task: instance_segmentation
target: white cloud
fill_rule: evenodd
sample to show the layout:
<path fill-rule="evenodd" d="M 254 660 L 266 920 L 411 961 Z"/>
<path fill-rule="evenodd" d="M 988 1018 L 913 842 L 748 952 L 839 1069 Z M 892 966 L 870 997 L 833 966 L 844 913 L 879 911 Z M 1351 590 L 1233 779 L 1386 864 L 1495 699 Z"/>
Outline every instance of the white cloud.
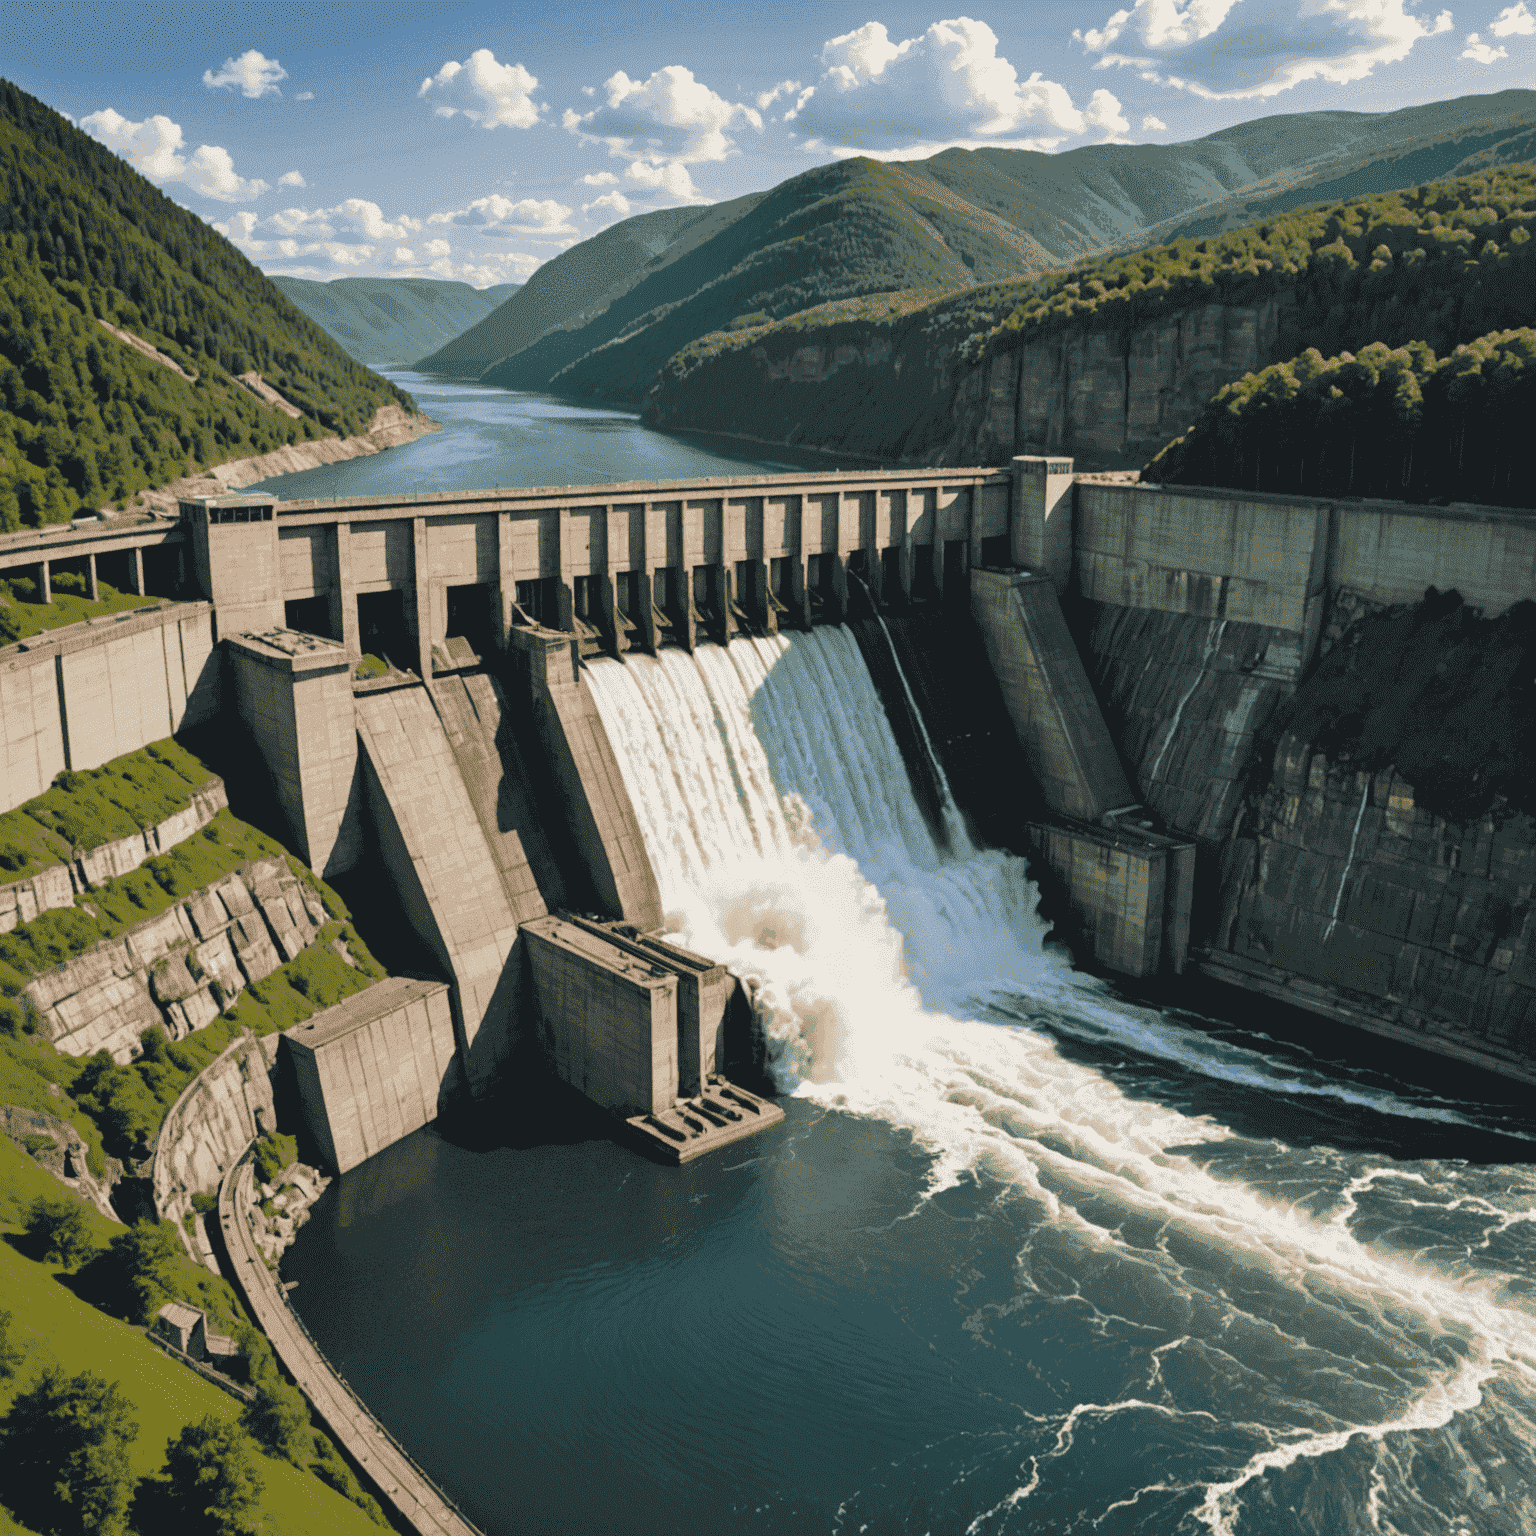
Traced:
<path fill-rule="evenodd" d="M 1467 46 L 1461 54 L 1461 57 L 1483 65 L 1490 65 L 1508 57 L 1508 51 L 1504 46 L 1494 47 L 1481 41 L 1478 32 L 1468 33 L 1466 40 Z"/>
<path fill-rule="evenodd" d="M 759 94 L 754 101 L 758 112 L 764 112 L 778 100 L 797 96 L 802 90 L 801 82 L 794 80 L 785 80 L 775 85 L 771 90 Z"/>
<path fill-rule="evenodd" d="M 349 198 L 332 208 L 310 210 L 294 207 L 275 212 L 265 221 L 266 227 L 288 236 L 303 235 L 313 238 L 329 238 L 339 235 L 352 235 L 378 241 L 398 241 L 423 228 L 422 220 L 401 214 L 394 222 L 386 219 L 378 204 L 363 199 Z"/>
<path fill-rule="evenodd" d="M 403 246 L 397 246 L 393 254 L 395 262 L 402 264 L 409 264 L 414 262 L 415 258 L 414 252 L 411 248 Z"/>
<path fill-rule="evenodd" d="M 1517 3 L 1502 10 L 1490 25 L 1489 29 L 1495 37 L 1530 36 L 1536 33 L 1536 18 L 1528 8 L 1524 0 L 1517 0 Z"/>
<path fill-rule="evenodd" d="M 545 107 L 530 98 L 539 81 L 520 64 L 501 65 L 489 49 L 478 49 L 463 63 L 447 61 L 436 75 L 424 79 L 417 96 L 432 99 L 436 115 L 449 118 L 461 112 L 470 121 L 489 130 L 501 126 L 533 128 Z"/>
<path fill-rule="evenodd" d="M 246 99 L 258 99 L 266 94 L 281 95 L 278 82 L 289 77 L 277 60 L 265 58 L 258 50 L 250 49 L 237 58 L 227 58 L 218 74 L 211 70 L 204 71 L 203 84 L 209 88 L 238 88 Z"/>
<path fill-rule="evenodd" d="M 296 94 L 294 98 L 295 101 L 309 101 L 315 99 L 315 93 L 312 91 L 304 91 Z"/>
<path fill-rule="evenodd" d="M 1025 123 L 1036 123 L 1057 133 L 1028 140 L 1029 146 L 1061 143 L 1061 137 L 1120 122 L 1119 105 L 1108 92 L 1098 93 L 1086 114 L 1075 107 L 1067 89 L 1035 72 L 1021 82 L 1013 65 L 997 53 L 998 39 L 986 23 L 962 17 L 933 23 L 922 35 L 893 44 L 883 23 L 874 21 L 825 43 L 821 56 L 824 72 L 816 84 L 803 91 L 786 117 L 820 144 L 832 144 L 841 152 L 916 152 L 918 146 L 1007 142 Z"/>
<path fill-rule="evenodd" d="M 295 187 L 301 189 L 306 188 L 307 184 L 302 174 L 296 170 L 291 170 L 280 177 L 277 185 Z"/>
<path fill-rule="evenodd" d="M 451 251 L 451 246 L 448 241 L 441 239 L 427 240 L 424 247 L 429 257 L 440 260 L 447 257 Z"/>
<path fill-rule="evenodd" d="M 1084 120 L 1089 125 L 1103 129 L 1107 136 L 1116 137 L 1129 133 L 1130 123 L 1123 114 L 1119 100 L 1106 89 L 1098 89 L 1093 94 L 1088 105 L 1083 111 Z"/>
<path fill-rule="evenodd" d="M 462 210 L 434 213 L 428 217 L 427 224 L 457 226 L 486 236 L 501 237 L 529 235 L 574 235 L 578 232 L 569 222 L 573 209 L 552 199 L 514 201 L 497 194 L 475 200 Z"/>
<path fill-rule="evenodd" d="M 619 191 L 612 191 L 581 207 L 583 215 L 590 215 L 594 209 L 610 209 L 617 219 L 627 218 L 633 209 L 631 203 Z"/>
<path fill-rule="evenodd" d="M 604 171 L 585 175 L 581 179 L 581 184 L 588 186 L 617 186 L 619 178 L 611 172 Z"/>
<path fill-rule="evenodd" d="M 723 99 L 681 65 L 671 65 L 653 73 L 646 81 L 635 81 L 620 71 L 604 83 L 602 104 L 584 115 L 567 109 L 562 125 L 585 140 L 605 144 L 613 156 L 630 161 L 625 177 L 637 187 L 665 192 L 682 201 L 704 201 L 694 187 L 687 166 L 721 161 L 737 151 L 729 132 L 740 121 L 761 132 L 763 118 L 755 108 Z"/>
<path fill-rule="evenodd" d="M 1117 10 L 1098 28 L 1073 33 L 1089 54 L 1099 54 L 1094 67 L 1133 67 L 1143 80 L 1182 89 L 1209 100 L 1269 97 L 1310 79 L 1342 85 L 1369 76 L 1377 66 L 1402 61 L 1420 41 L 1452 30 L 1451 13 L 1443 9 L 1431 22 L 1409 12 L 1409 0 L 1263 0 L 1138 0 L 1130 8 Z"/>
<path fill-rule="evenodd" d="M 230 154 L 222 147 L 202 145 L 188 157 L 182 153 L 185 147 L 181 127 L 163 115 L 155 115 L 135 124 L 110 108 L 90 114 L 81 120 L 81 126 L 157 185 L 181 184 L 198 193 L 225 202 L 251 201 L 269 189 L 266 182 L 236 175 Z"/>
<path fill-rule="evenodd" d="M 1155 116 L 1148 114 L 1142 118 L 1142 132 L 1167 132 L 1167 125 Z"/>

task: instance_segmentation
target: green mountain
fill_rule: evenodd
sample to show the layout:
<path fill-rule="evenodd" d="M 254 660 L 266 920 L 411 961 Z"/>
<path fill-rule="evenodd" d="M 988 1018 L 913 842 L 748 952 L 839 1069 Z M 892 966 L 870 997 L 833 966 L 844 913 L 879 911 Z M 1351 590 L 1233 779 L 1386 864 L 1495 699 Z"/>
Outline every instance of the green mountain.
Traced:
<path fill-rule="evenodd" d="M 1116 452 L 1122 412 L 1196 384 L 1195 404 L 1161 440 L 1175 436 L 1203 402 L 1235 374 L 1216 342 L 1230 316 L 1258 350 L 1259 368 L 1316 349 L 1319 363 L 1381 343 L 1390 351 L 1417 343 L 1431 356 L 1387 368 L 1405 389 L 1419 389 L 1429 363 L 1481 338 L 1529 324 L 1536 287 L 1536 167 L 1524 163 L 1449 181 L 1285 213 L 1249 228 L 1118 257 L 1101 257 L 1044 277 L 991 285 L 926 303 L 905 296 L 834 303 L 772 325 L 707 335 L 672 357 L 645 405 L 645 419 L 662 428 L 740 433 L 745 422 L 758 440 L 816 446 L 879 460 L 983 464 L 1015 451 Z M 1499 345 L 1493 369 L 1524 367 L 1517 341 Z M 1098 394 L 1106 403 L 1097 421 L 1083 417 L 1081 396 Z M 1222 407 L 1235 416 L 1249 408 L 1233 394 Z M 1029 441 L 1031 421 L 1043 422 L 1047 441 Z M 1241 457 L 1230 444 L 1215 457 L 1225 465 Z M 1207 421 L 1196 435 L 1208 443 L 1216 426 Z M 1184 324 L 1203 341 L 1185 348 Z M 1291 388 L 1279 375 L 1263 388 Z"/>
<path fill-rule="evenodd" d="M 448 343 L 496 309 L 519 288 L 519 284 L 500 284 L 481 290 L 462 282 L 419 278 L 343 278 L 325 282 L 276 275 L 270 280 L 305 314 L 330 335 L 356 360 L 370 366 L 399 366 Z"/>
<path fill-rule="evenodd" d="M 7 190 L 0 209 L 0 531 L 61 520 L 205 467 L 325 435 L 362 433 L 380 406 L 397 405 L 414 414 L 411 398 L 352 360 L 221 236 L 60 115 L 11 84 L 0 81 L 0 176 Z M 299 410 L 296 419 L 268 404 L 237 378 L 254 370 Z"/>
<path fill-rule="evenodd" d="M 899 163 L 850 160 L 804 173 L 763 194 L 704 210 L 670 210 L 629 219 L 554 259 L 493 315 L 418 366 L 505 386 L 638 402 L 655 382 L 666 359 L 712 331 L 742 331 L 832 302 L 884 293 L 942 294 L 1052 269 L 1094 253 L 1155 243 L 1157 229 L 1195 215 L 1229 223 L 1247 205 L 1281 206 L 1413 184 L 1426 178 L 1523 157 L 1522 136 L 1536 131 L 1536 91 L 1511 91 L 1380 114 L 1314 113 L 1264 118 L 1182 145 L 1091 145 L 1056 156 L 1006 149 L 949 150 L 927 160 Z"/>

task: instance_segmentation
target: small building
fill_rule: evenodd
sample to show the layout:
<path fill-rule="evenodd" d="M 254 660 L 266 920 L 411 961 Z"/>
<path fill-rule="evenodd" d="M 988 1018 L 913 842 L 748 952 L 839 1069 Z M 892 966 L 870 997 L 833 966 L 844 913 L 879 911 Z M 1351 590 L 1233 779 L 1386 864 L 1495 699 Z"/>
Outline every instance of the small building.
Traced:
<path fill-rule="evenodd" d="M 208 1336 L 206 1330 L 205 1317 L 202 1311 L 180 1302 L 170 1302 L 159 1309 L 153 1329 L 177 1350 L 195 1360 L 203 1360 L 207 1355 Z"/>

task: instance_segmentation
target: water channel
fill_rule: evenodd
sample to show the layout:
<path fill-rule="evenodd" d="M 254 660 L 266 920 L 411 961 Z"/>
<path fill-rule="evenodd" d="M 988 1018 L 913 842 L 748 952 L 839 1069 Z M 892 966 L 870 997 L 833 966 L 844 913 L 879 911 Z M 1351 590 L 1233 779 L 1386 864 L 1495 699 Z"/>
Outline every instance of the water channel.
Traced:
<path fill-rule="evenodd" d="M 848 635 L 826 632 L 593 665 L 590 679 L 643 827 L 673 932 L 752 979 L 788 1118 L 778 1131 L 680 1170 L 653 1165 L 559 1105 L 510 1105 L 486 1145 L 461 1146 L 425 1130 L 341 1178 L 322 1199 L 282 1266 L 302 1318 L 369 1405 L 486 1532 L 781 1533 L 1168 1533 L 1517 1536 L 1536 1527 L 1536 1113 L 1480 1078 L 1417 1072 L 1397 1048 L 1345 1043 L 1247 1007 L 1223 1020 L 1140 1004 L 1074 971 L 1039 919 L 1022 862 L 971 844 L 957 821 L 943 850 L 916 807 L 874 688 Z M 648 433 L 632 417 L 408 379 L 445 432 L 386 455 L 268 483 L 288 496 L 749 472 L 722 452 Z"/>

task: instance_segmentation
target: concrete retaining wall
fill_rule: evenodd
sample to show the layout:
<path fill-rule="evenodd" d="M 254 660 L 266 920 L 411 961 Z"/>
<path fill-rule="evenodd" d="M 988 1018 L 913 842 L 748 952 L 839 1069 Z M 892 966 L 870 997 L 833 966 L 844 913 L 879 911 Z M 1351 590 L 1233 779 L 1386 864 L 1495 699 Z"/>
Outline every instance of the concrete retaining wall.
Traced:
<path fill-rule="evenodd" d="M 448 989 L 443 983 L 390 977 L 284 1033 L 283 1048 L 291 1060 L 307 1126 L 328 1168 L 344 1173 L 437 1117 L 440 1091 L 455 1053 L 455 1038 Z"/>
<path fill-rule="evenodd" d="M 60 771 L 89 769 L 216 716 L 220 704 L 219 667 L 213 652 L 212 610 L 207 603 L 167 605 L 67 626 L 0 649 L 0 811 L 11 809 L 44 792 Z"/>

